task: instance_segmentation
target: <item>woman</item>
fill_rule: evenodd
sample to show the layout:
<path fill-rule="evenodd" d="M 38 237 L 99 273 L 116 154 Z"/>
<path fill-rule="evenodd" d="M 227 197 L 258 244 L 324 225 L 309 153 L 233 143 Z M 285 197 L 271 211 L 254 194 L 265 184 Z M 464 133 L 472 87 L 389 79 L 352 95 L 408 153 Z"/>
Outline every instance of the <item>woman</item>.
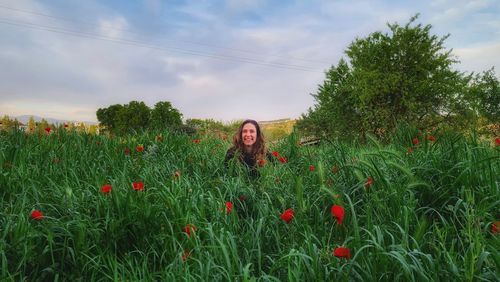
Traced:
<path fill-rule="evenodd" d="M 255 120 L 245 120 L 240 126 L 233 138 L 233 145 L 227 152 L 224 162 L 225 167 L 228 168 L 228 164 L 231 159 L 237 157 L 239 161 L 247 166 L 251 171 L 253 175 L 258 175 L 255 169 L 257 165 L 262 166 L 266 163 L 266 157 L 268 161 L 273 160 L 272 155 L 267 150 L 264 137 L 259 125 Z"/>

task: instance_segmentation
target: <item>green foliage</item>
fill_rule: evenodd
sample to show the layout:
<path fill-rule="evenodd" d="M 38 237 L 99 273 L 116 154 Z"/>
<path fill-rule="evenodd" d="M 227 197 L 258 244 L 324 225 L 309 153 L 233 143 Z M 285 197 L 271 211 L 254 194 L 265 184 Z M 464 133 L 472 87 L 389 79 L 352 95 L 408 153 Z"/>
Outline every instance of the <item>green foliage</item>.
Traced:
<path fill-rule="evenodd" d="M 364 38 L 358 38 L 349 45 L 345 52 L 348 57 L 348 63 L 342 59 L 326 73 L 326 79 L 313 96 L 316 101 L 315 109 L 310 109 L 297 124 L 298 128 L 304 131 L 330 137 L 350 138 L 354 136 L 364 137 L 368 133 L 384 137 L 395 130 L 397 124 L 405 122 L 424 129 L 430 129 L 437 126 L 446 125 L 460 129 L 466 128 L 481 116 L 485 116 L 493 122 L 498 122 L 499 83 L 492 71 L 486 72 L 481 76 L 471 77 L 452 69 L 452 65 L 458 62 L 444 46 L 447 35 L 441 38 L 431 34 L 431 25 L 414 24 L 418 16 L 414 16 L 406 25 L 388 24 L 390 33 L 375 32 Z"/>
<path fill-rule="evenodd" d="M 178 127 L 182 125 L 182 115 L 177 109 L 173 108 L 170 102 L 166 102 L 162 101 L 155 104 L 154 108 L 151 113 L 151 128 L 158 130 L 162 130 L 166 128 L 171 128 Z"/>
<path fill-rule="evenodd" d="M 177 109 L 173 108 L 170 102 L 158 102 L 152 110 L 143 102 L 136 101 L 132 101 L 128 104 L 122 105 L 118 104 L 112 105 L 106 108 L 101 108 L 97 110 L 96 115 L 99 122 L 108 131 L 115 134 L 123 135 L 135 132 L 144 131 L 150 129 L 157 130 L 174 129 L 179 128 L 182 124 L 182 115 Z"/>
<path fill-rule="evenodd" d="M 362 147 L 357 143 L 334 142 L 316 147 L 298 147 L 296 134 L 290 135 L 287 141 L 272 149 L 288 159 L 288 163 L 270 162 L 259 168 L 260 177 L 249 181 L 245 170 L 236 162 L 231 165 L 237 175 L 231 176 L 223 171 L 223 161 L 229 142 L 207 136 L 199 143 L 192 143 L 192 138 L 167 131 L 161 132 L 162 140 L 155 138 L 158 132 L 124 137 L 94 136 L 60 128 L 49 134 L 28 134 L 18 131 L 0 132 L 0 245 L 1 281 L 74 281 L 109 281 L 241 280 L 246 276 L 248 280 L 349 281 L 390 280 L 395 281 L 494 281 L 499 269 L 499 235 L 491 232 L 493 222 L 500 221 L 499 150 L 470 136 L 466 138 L 456 133 L 436 133 L 436 141 L 430 141 L 415 128 L 405 126 L 397 128 L 392 144 L 383 145 L 373 137 Z M 333 204 L 344 206 L 346 215 L 340 226 L 329 212 Z M 333 249 L 343 245 L 351 250 L 351 260 L 332 256 Z M 280 219 L 280 214 L 290 207 L 296 212 L 289 225 Z M 40 222 L 29 217 L 34 209 L 42 211 L 45 217 Z M 197 227 L 190 237 L 182 229 L 190 223 Z M 137 181 L 144 182 L 144 191 L 135 191 L 131 184 Z M 108 195 L 101 192 L 102 184 L 112 184 L 112 190 Z M 225 202 L 234 203 L 232 212 L 227 214 Z M 139 143 L 145 146 L 143 153 L 134 149 Z M 368 176 L 374 178 L 371 186 L 366 184 Z M 414 138 L 421 140 L 418 145 L 411 144 Z M 310 172 L 309 165 L 316 165 L 316 170 Z"/>

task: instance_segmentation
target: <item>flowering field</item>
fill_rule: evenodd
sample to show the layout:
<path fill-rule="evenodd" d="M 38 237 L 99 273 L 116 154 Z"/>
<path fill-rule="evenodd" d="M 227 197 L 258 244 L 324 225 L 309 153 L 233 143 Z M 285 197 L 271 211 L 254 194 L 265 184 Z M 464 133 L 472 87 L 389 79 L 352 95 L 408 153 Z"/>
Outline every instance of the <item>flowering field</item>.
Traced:
<path fill-rule="evenodd" d="M 233 281 L 268 280 L 317 281 L 321 280 L 444 281 L 498 280 L 500 265 L 500 155 L 498 146 L 453 134 L 429 136 L 410 129 L 403 129 L 394 135 L 392 144 L 380 144 L 371 138 L 367 144 L 328 143 L 317 147 L 298 147 L 295 134 L 272 149 L 276 161 L 259 163 L 260 178 L 250 179 L 244 169 L 233 163 L 226 172 L 222 164 L 229 143 L 215 138 L 195 138 L 167 133 L 132 136 L 124 139 L 80 134 L 62 129 L 41 134 L 0 133 L 0 243 L 1 281 L 81 281 L 222 280 Z"/>

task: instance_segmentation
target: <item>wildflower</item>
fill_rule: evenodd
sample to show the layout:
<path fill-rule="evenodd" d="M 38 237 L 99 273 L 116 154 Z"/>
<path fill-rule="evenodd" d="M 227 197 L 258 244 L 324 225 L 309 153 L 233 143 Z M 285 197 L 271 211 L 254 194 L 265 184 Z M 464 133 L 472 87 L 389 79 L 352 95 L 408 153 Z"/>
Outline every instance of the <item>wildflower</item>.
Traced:
<path fill-rule="evenodd" d="M 102 143 L 100 141 L 96 141 L 96 145 L 100 145 Z"/>
<path fill-rule="evenodd" d="M 290 208 L 286 210 L 281 214 L 280 218 L 286 222 L 288 225 L 294 217 L 294 213 L 293 209 Z"/>
<path fill-rule="evenodd" d="M 315 166 L 314 165 L 310 165 L 309 167 L 309 171 L 312 171 L 310 172 L 315 171 Z"/>
<path fill-rule="evenodd" d="M 343 225 L 342 224 L 344 217 L 345 211 L 343 207 L 338 205 L 333 205 L 331 208 L 331 212 L 332 216 L 336 218 L 339 225 Z"/>
<path fill-rule="evenodd" d="M 64 123 L 64 128 L 68 128 L 68 124 L 66 123 Z"/>
<path fill-rule="evenodd" d="M 101 187 L 101 192 L 105 194 L 107 194 L 111 192 L 112 188 L 113 187 L 109 184 L 106 184 Z"/>
<path fill-rule="evenodd" d="M 366 183 L 365 184 L 365 188 L 369 188 L 373 183 L 373 179 L 370 175 L 367 179 Z"/>
<path fill-rule="evenodd" d="M 407 154 L 412 154 L 414 151 L 413 147 L 409 147 L 407 151 Z"/>
<path fill-rule="evenodd" d="M 496 137 L 495 140 L 495 144 L 496 146 L 500 146 L 500 137 Z"/>
<path fill-rule="evenodd" d="M 278 160 L 282 163 L 287 163 L 287 159 L 284 157 L 279 157 L 279 159 Z"/>
<path fill-rule="evenodd" d="M 189 251 L 185 250 L 182 255 L 182 257 L 181 257 L 183 262 L 185 262 L 191 255 L 191 251 Z"/>
<path fill-rule="evenodd" d="M 430 135 L 427 137 L 427 141 L 428 140 L 432 142 L 435 142 L 436 141 L 436 137 L 432 135 Z"/>
<path fill-rule="evenodd" d="M 191 141 L 194 142 L 192 143 L 199 144 L 201 140 L 200 139 L 196 139 Z"/>
<path fill-rule="evenodd" d="M 350 253 L 350 249 L 348 248 L 342 247 L 338 247 L 333 250 L 333 255 L 336 257 L 340 258 L 344 258 L 349 259 L 351 257 Z"/>
<path fill-rule="evenodd" d="M 229 202 L 229 201 L 225 203 L 226 209 L 226 213 L 229 214 L 232 212 L 233 206 L 232 202 Z"/>
<path fill-rule="evenodd" d="M 174 180 L 180 178 L 181 174 L 182 173 L 178 170 L 176 170 L 173 175 L 173 178 Z"/>
<path fill-rule="evenodd" d="M 413 146 L 414 145 L 418 145 L 419 143 L 419 139 L 418 138 L 414 138 L 412 141 Z"/>
<path fill-rule="evenodd" d="M 125 155 L 129 155 L 130 154 L 130 150 L 128 147 L 124 149 L 124 153 Z"/>
<path fill-rule="evenodd" d="M 136 146 L 136 151 L 139 152 L 143 152 L 144 150 L 144 146 L 143 145 L 140 145 Z"/>
<path fill-rule="evenodd" d="M 500 221 L 496 221 L 498 222 L 493 222 L 491 226 L 491 232 L 494 234 L 498 234 L 500 230 Z"/>
<path fill-rule="evenodd" d="M 163 137 L 161 135 L 157 135 L 155 138 L 156 141 L 159 142 L 163 141 Z"/>
<path fill-rule="evenodd" d="M 135 191 L 143 191 L 144 189 L 144 183 L 142 182 L 134 182 L 133 181 L 132 186 Z"/>
<path fill-rule="evenodd" d="M 277 151 L 273 151 L 272 154 L 273 156 L 278 157 L 279 157 L 279 153 Z"/>
<path fill-rule="evenodd" d="M 339 170 L 338 166 L 334 166 L 331 170 L 334 174 L 338 172 Z"/>
<path fill-rule="evenodd" d="M 52 128 L 48 127 L 46 129 L 45 127 L 45 131 L 48 133 L 46 134 L 50 134 L 51 130 L 51 129 Z"/>
<path fill-rule="evenodd" d="M 264 159 L 259 159 L 258 161 L 258 165 L 261 167 L 265 166 L 266 162 L 266 160 Z"/>
<path fill-rule="evenodd" d="M 38 210 L 35 210 L 31 212 L 31 218 L 35 220 L 41 221 L 44 217 L 43 213 L 42 212 Z"/>
<path fill-rule="evenodd" d="M 242 195 L 240 195 L 239 198 L 240 202 L 244 202 L 246 200 L 246 196 Z"/>
<path fill-rule="evenodd" d="M 187 225 L 183 228 L 183 232 L 187 234 L 189 238 L 197 229 L 196 226 L 193 225 L 193 224 L 189 224 Z"/>
<path fill-rule="evenodd" d="M 333 180 L 331 179 L 327 179 L 326 181 L 325 179 L 325 184 L 328 186 L 332 186 L 333 184 Z"/>

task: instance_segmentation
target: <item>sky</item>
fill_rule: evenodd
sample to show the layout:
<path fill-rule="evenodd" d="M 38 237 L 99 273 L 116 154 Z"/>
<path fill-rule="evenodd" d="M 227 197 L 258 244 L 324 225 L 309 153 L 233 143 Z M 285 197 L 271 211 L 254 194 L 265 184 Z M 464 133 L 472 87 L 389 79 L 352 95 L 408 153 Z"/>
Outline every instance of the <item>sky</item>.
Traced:
<path fill-rule="evenodd" d="M 168 101 L 183 114 L 183 119 L 196 118 L 205 119 L 209 118 L 226 122 L 249 118 L 261 121 L 288 118 L 298 118 L 316 103 L 312 95 L 325 78 L 325 72 L 342 58 L 346 58 L 344 51 L 356 38 L 363 38 L 376 31 L 388 32 L 387 23 L 406 24 L 411 17 L 419 13 L 418 23 L 432 25 L 431 33 L 440 37 L 450 34 L 444 45 L 460 62 L 452 67 L 465 72 L 483 72 L 494 66 L 498 77 L 500 64 L 500 0 L 432 0 L 410 1 L 382 0 L 279 1 L 251 0 L 197 0 L 181 1 L 175 0 L 99 1 L 53 0 L 41 1 L 19 0 L 0 0 L 0 116 L 34 115 L 54 119 L 96 122 L 96 109 L 143 100 L 151 109 L 158 101 Z"/>

